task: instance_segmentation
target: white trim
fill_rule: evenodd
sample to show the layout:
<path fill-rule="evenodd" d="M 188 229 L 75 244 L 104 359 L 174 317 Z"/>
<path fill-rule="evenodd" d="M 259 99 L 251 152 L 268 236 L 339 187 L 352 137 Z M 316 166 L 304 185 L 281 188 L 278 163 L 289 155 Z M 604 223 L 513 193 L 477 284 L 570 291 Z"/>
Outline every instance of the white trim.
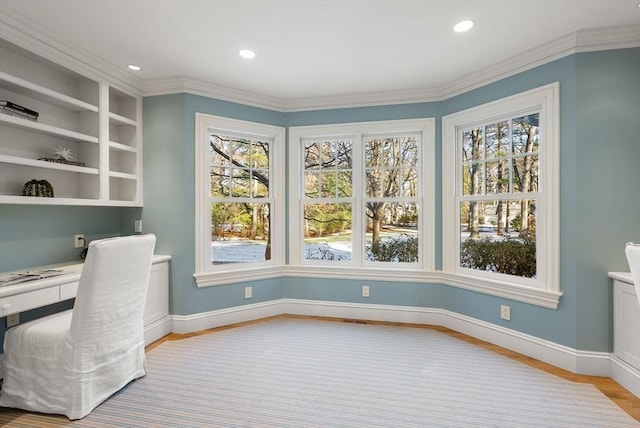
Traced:
<path fill-rule="evenodd" d="M 581 52 L 631 48 L 640 46 L 640 23 L 616 27 L 581 29 L 527 51 L 527 55 L 516 55 L 483 70 L 476 71 L 456 81 L 450 82 L 438 87 L 409 89 L 397 91 L 386 91 L 291 99 L 286 100 L 248 92 L 185 76 L 177 76 L 143 80 L 113 64 L 108 63 L 98 56 L 66 41 L 59 40 L 59 35 L 35 27 L 8 5 L 3 5 L 3 13 L 0 17 L 0 37 L 25 48 L 62 65 L 79 70 L 84 74 L 118 81 L 126 92 L 147 96 L 180 93 L 188 93 L 283 112 L 290 112 L 383 105 L 390 105 L 441 101 L 564 57 Z"/>
<path fill-rule="evenodd" d="M 282 277 L 283 266 L 264 266 L 256 267 L 238 266 L 238 270 L 229 270 L 217 272 L 199 273 L 195 273 L 194 276 L 198 288 L 221 285 L 269 279 Z"/>
<path fill-rule="evenodd" d="M 176 76 L 170 77 L 144 80 L 143 87 L 145 96 L 150 96 L 171 94 L 178 93 L 186 93 L 208 97 L 255 107 L 263 108 L 280 112 L 286 111 L 285 106 L 282 100 L 216 84 L 211 82 L 196 79 L 185 76 Z"/>
<path fill-rule="evenodd" d="M 443 309 L 435 308 L 413 307 L 292 299 L 281 299 L 188 315 L 169 315 L 170 327 L 168 332 L 184 334 L 287 314 L 307 316 L 329 317 L 362 320 L 443 326 L 475 338 L 486 341 L 578 374 L 610 377 L 636 396 L 640 398 L 640 370 L 630 366 L 611 354 L 604 352 L 581 351 L 543 339 Z M 161 324 L 166 332 L 168 321 L 164 319 L 151 325 L 151 329 Z M 0 364 L 5 357 L 0 354 Z"/>
<path fill-rule="evenodd" d="M 182 334 L 190 333 L 209 329 L 229 325 L 266 318 L 284 314 L 282 300 L 273 300 L 270 301 L 227 308 L 202 313 L 183 316 L 181 315 L 172 315 L 172 332 Z"/>
<path fill-rule="evenodd" d="M 637 397 L 640 397 L 640 370 L 631 366 L 627 363 L 617 357 L 613 354 L 610 355 L 611 361 L 611 367 L 609 376 Z"/>
<path fill-rule="evenodd" d="M 510 287 L 501 282 L 488 280 L 480 281 L 476 278 L 469 278 L 463 275 L 445 273 L 438 271 L 407 269 L 390 269 L 370 267 L 334 266 L 329 269 L 324 266 L 292 266 L 288 265 L 283 267 L 271 267 L 248 269 L 237 272 L 230 272 L 207 274 L 194 274 L 198 287 L 203 287 L 241 283 L 252 281 L 285 277 L 293 278 L 332 279 L 363 281 L 387 281 L 395 283 L 427 284 L 451 286 L 539 306 L 556 310 L 562 293 L 528 287 Z"/>
<path fill-rule="evenodd" d="M 530 335 L 443 309 L 433 308 L 397 306 L 294 299 L 281 299 L 185 316 L 173 316 L 173 332 L 184 334 L 237 323 L 286 314 L 334 318 L 442 326 L 520 353 L 574 373 L 597 376 L 609 376 L 640 397 L 640 370 L 635 369 L 616 359 L 606 352 L 581 351 Z"/>
<path fill-rule="evenodd" d="M 148 345 L 158 340 L 171 332 L 172 328 L 172 320 L 169 315 L 162 318 L 144 327 L 144 332 L 145 344 Z"/>
<path fill-rule="evenodd" d="M 301 142 L 306 139 L 323 138 L 339 138 L 348 137 L 353 139 L 353 195 L 351 199 L 354 205 L 353 230 L 353 258 L 350 263 L 341 263 L 342 266 L 349 264 L 355 272 L 366 264 L 368 271 L 377 269 L 371 264 L 365 263 L 362 242 L 357 241 L 364 227 L 361 222 L 363 210 L 362 203 L 364 199 L 362 178 L 364 169 L 362 162 L 364 155 L 362 148 L 362 137 L 372 134 L 412 133 L 420 135 L 420 191 L 419 204 L 420 208 L 419 227 L 421 249 L 419 262 L 415 264 L 394 264 L 394 277 L 403 275 L 402 271 L 418 269 L 422 271 L 433 271 L 435 264 L 435 240 L 431 231 L 435 231 L 435 212 L 434 205 L 431 201 L 435 200 L 435 118 L 421 118 L 417 119 L 393 120 L 289 127 L 289 241 L 289 266 L 304 266 L 321 265 L 312 261 L 302 260 L 302 228 L 301 221 L 302 215 L 301 196 L 304 192 L 302 179 L 303 173 Z M 332 263 L 332 269 L 340 267 Z M 325 272 L 328 264 L 323 262 Z"/>
<path fill-rule="evenodd" d="M 224 282 L 231 275 L 246 272 L 247 278 L 255 274 L 254 279 L 261 279 L 274 274 L 275 268 L 283 266 L 285 258 L 285 206 L 283 197 L 285 188 L 285 128 L 275 126 L 200 113 L 195 113 L 195 160 L 195 233 L 195 267 L 194 275 L 198 287 L 216 285 Z M 211 240 L 210 189 L 210 157 L 208 139 L 212 129 L 232 134 L 253 135 L 270 139 L 270 201 L 272 201 L 271 212 L 271 243 L 272 247 L 271 260 L 259 263 L 221 264 L 214 267 L 211 263 Z"/>
<path fill-rule="evenodd" d="M 443 271 L 449 275 L 455 285 L 481 292 L 496 291 L 501 286 L 510 293 L 519 294 L 526 299 L 517 299 L 529 302 L 526 297 L 531 288 L 539 288 L 551 300 L 543 306 L 556 307 L 561 294 L 559 283 L 559 149 L 560 144 L 559 129 L 559 83 L 554 83 L 442 117 L 442 164 L 452 166 L 447 173 L 443 167 L 442 186 L 442 223 Z M 491 274 L 458 268 L 459 250 L 459 239 L 451 239 L 458 236 L 458 207 L 454 202 L 459 190 L 459 168 L 457 139 L 461 129 L 473 126 L 480 122 L 487 122 L 504 117 L 534 110 L 540 113 L 541 132 L 540 139 L 543 143 L 543 148 L 540 152 L 541 167 L 540 181 L 539 212 L 543 213 L 538 223 L 538 235 L 544 246 L 538 245 L 538 276 L 536 280 L 511 278 L 506 275 Z"/>
<path fill-rule="evenodd" d="M 640 47 L 640 24 L 631 24 L 625 26 L 579 30 L 526 51 L 528 55 L 517 55 L 439 87 L 407 89 L 409 90 L 371 92 L 364 94 L 359 93 L 292 99 L 279 99 L 246 92 L 182 76 L 163 79 L 154 79 L 144 82 L 144 92 L 145 96 L 184 92 L 259 107 L 271 109 L 280 112 L 292 112 L 385 105 L 392 105 L 441 101 L 534 68 L 576 53 Z"/>

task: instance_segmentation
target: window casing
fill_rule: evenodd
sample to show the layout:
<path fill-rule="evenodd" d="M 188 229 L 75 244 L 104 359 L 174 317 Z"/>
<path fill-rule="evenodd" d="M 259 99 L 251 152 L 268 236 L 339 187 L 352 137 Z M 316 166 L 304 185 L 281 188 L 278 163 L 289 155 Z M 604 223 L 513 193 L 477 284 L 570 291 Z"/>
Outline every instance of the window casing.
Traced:
<path fill-rule="evenodd" d="M 284 128 L 202 114 L 196 114 L 196 234 L 196 264 L 194 276 L 199 287 L 241 280 L 248 280 L 278 275 L 281 271 L 284 261 L 285 244 L 284 237 Z"/>
<path fill-rule="evenodd" d="M 434 196 L 434 119 L 429 119 L 407 120 L 298 127 L 289 129 L 290 156 L 289 245 L 289 263 L 297 274 L 328 276 L 336 272 L 343 277 L 362 278 L 374 271 L 379 275 L 392 277 L 398 280 L 417 278 L 412 273 L 433 269 L 434 251 L 434 214 L 432 201 Z"/>
<path fill-rule="evenodd" d="M 559 85 L 556 83 L 443 117 L 443 270 L 447 275 L 447 282 L 461 287 L 549 307 L 556 307 L 560 296 L 558 251 L 559 247 L 559 177 L 558 173 L 559 139 Z"/>

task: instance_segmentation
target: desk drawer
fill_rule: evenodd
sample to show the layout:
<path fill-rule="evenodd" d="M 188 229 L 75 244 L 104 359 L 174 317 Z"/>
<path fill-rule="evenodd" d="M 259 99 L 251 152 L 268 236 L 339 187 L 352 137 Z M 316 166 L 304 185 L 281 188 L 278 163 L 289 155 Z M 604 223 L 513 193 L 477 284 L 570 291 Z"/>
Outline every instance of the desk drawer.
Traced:
<path fill-rule="evenodd" d="M 0 316 L 4 317 L 8 315 L 36 308 L 55 303 L 59 301 L 59 292 L 58 287 L 53 287 L 44 289 L 36 290 L 21 294 L 7 297 L 0 299 Z"/>
<path fill-rule="evenodd" d="M 75 298 L 76 297 L 79 284 L 79 281 L 75 281 L 75 282 L 63 284 L 60 287 L 60 301 L 62 301 Z"/>

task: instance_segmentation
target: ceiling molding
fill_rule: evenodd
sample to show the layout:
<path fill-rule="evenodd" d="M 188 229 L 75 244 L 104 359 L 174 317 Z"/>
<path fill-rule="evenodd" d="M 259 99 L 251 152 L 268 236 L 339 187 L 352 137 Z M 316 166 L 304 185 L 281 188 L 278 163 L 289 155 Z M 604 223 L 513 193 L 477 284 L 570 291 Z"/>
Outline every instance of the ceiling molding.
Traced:
<path fill-rule="evenodd" d="M 52 61 L 98 80 L 106 80 L 122 89 L 138 95 L 148 96 L 178 93 L 188 93 L 281 112 L 289 112 L 432 102 L 441 101 L 575 53 L 636 47 L 640 47 L 640 23 L 617 27 L 582 30 L 572 33 L 529 50 L 526 55 L 516 56 L 437 88 L 418 88 L 406 90 L 358 93 L 295 99 L 281 99 L 216 84 L 212 82 L 181 76 L 145 80 L 139 79 L 123 68 L 107 62 L 102 58 L 71 43 L 59 40 L 55 34 L 45 33 L 41 28 L 36 28 L 25 18 L 5 6 L 0 19 L 0 37 Z"/>
<path fill-rule="evenodd" d="M 618 27 L 580 30 L 531 49 L 527 54 L 513 57 L 495 65 L 473 73 L 439 88 L 419 88 L 411 90 L 387 91 L 285 100 L 265 97 L 255 94 L 183 77 L 145 81 L 144 88 L 144 95 L 153 95 L 183 92 L 284 112 L 289 112 L 418 103 L 441 101 L 545 64 L 576 53 L 593 51 L 640 47 L 640 23 Z"/>
<path fill-rule="evenodd" d="M 282 100 L 272 97 L 268 97 L 242 90 L 223 86 L 210 82 L 183 76 L 175 76 L 166 78 L 148 79 L 143 82 L 143 90 L 144 96 L 165 95 L 179 93 L 187 93 L 241 104 L 283 112 L 285 111 L 285 106 Z"/>
<path fill-rule="evenodd" d="M 138 96 L 142 96 L 142 80 L 123 69 L 84 49 L 70 42 L 60 40 L 56 34 L 49 33 L 38 27 L 33 26 L 31 22 L 12 10 L 10 6 L 3 4 L 0 16 L 0 38 L 8 41 L 39 56 L 98 81 L 108 81 L 112 86 Z"/>

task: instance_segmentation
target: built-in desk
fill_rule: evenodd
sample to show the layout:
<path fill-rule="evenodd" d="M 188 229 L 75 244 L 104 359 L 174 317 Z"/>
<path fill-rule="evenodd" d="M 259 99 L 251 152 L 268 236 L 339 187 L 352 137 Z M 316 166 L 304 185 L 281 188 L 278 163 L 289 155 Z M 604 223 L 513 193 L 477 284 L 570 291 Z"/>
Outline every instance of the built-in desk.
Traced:
<path fill-rule="evenodd" d="M 0 317 L 33 309 L 75 298 L 83 264 L 79 263 L 76 264 L 61 264 L 46 267 L 51 268 L 62 269 L 72 273 L 63 275 L 0 287 Z M 145 308 L 144 321 L 146 342 L 150 343 L 170 332 L 168 316 L 169 312 L 168 288 L 169 280 L 169 264 L 170 256 L 162 255 L 155 255 L 153 259 L 148 293 Z M 32 270 L 43 269 L 39 267 Z"/>

